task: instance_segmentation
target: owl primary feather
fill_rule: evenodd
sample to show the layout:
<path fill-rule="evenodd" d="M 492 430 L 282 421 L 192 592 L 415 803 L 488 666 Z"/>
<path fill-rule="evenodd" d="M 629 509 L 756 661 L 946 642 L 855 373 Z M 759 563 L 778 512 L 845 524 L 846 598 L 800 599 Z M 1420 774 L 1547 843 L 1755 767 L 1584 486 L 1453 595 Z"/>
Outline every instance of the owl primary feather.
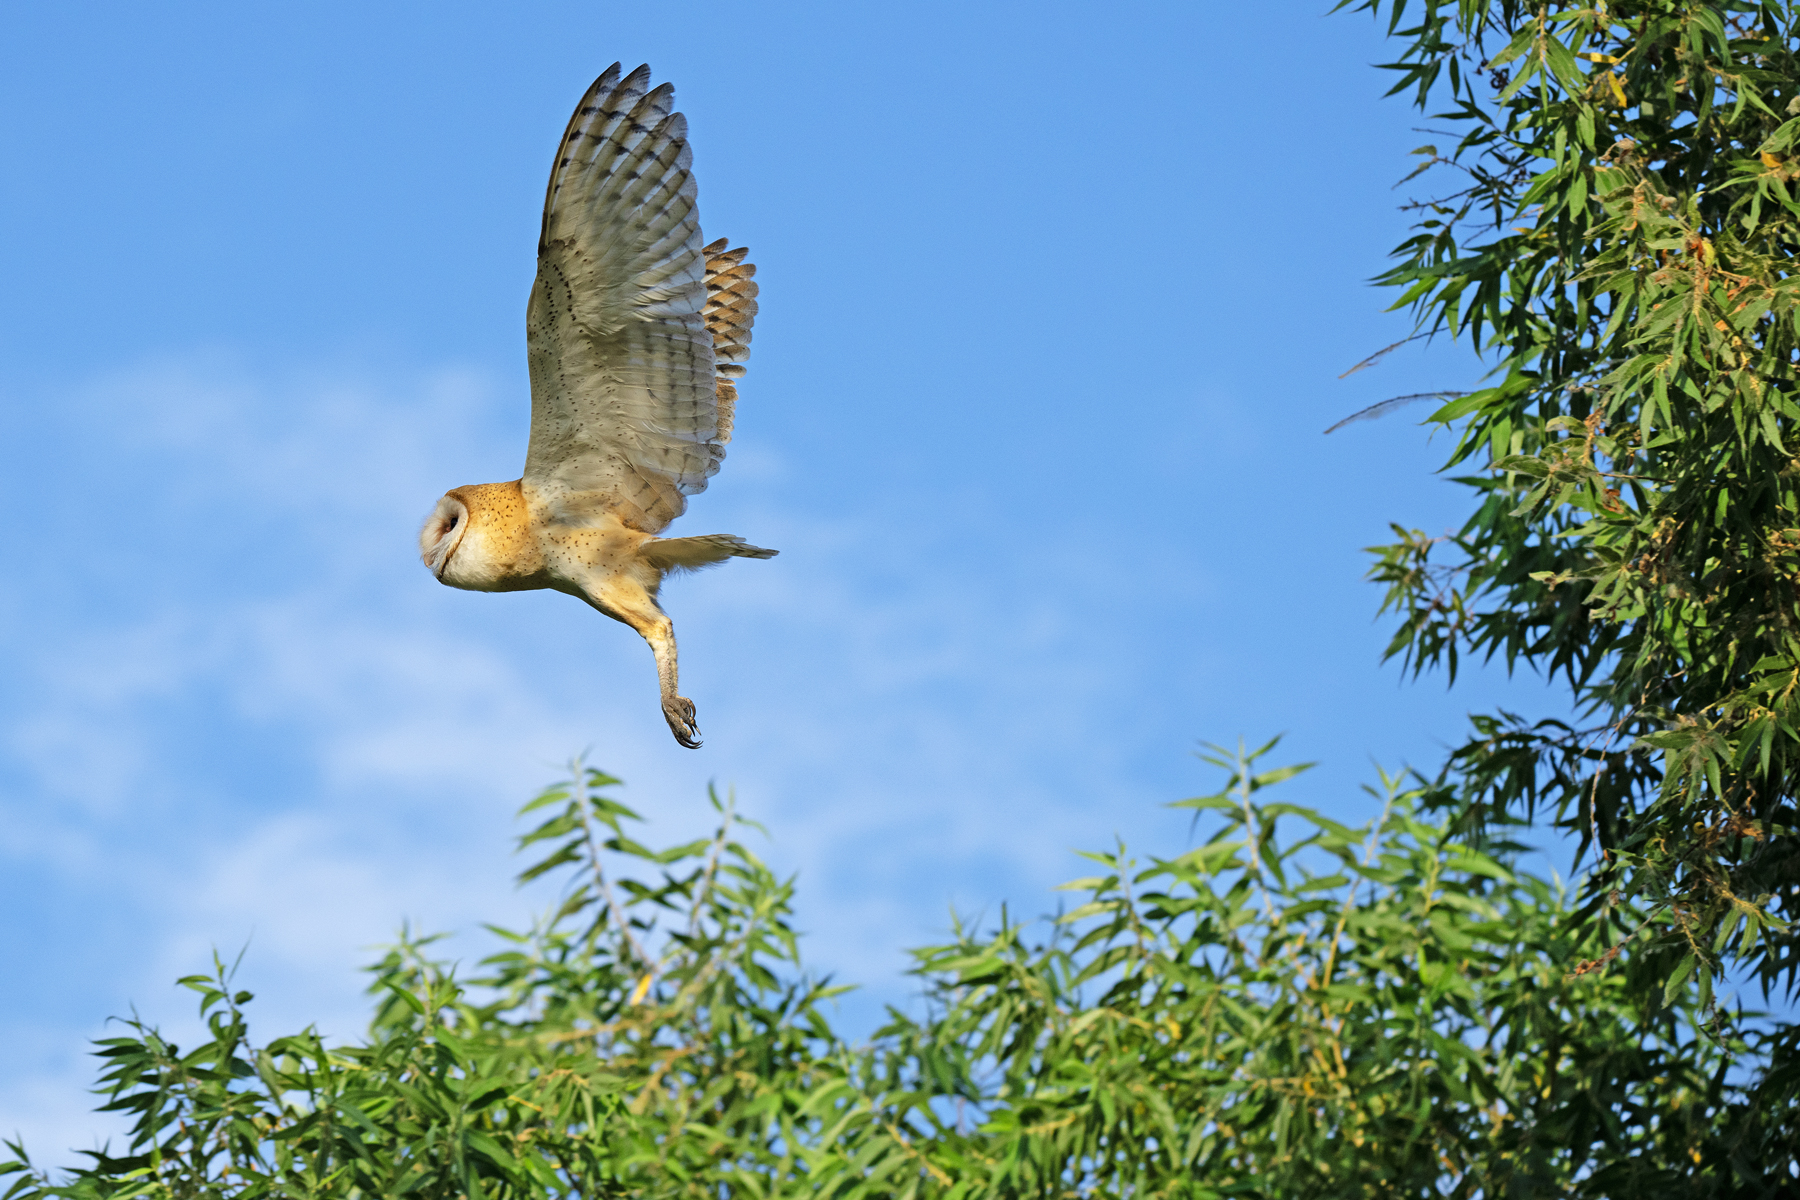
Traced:
<path fill-rule="evenodd" d="M 759 291 L 744 248 L 702 239 L 685 117 L 672 111 L 673 89 L 667 82 L 651 89 L 647 65 L 624 76 L 616 63 L 588 88 L 567 126 L 550 176 L 526 325 L 532 404 L 530 436 L 523 476 L 515 481 L 454 488 L 439 501 L 420 534 L 421 556 L 445 585 L 484 592 L 552 588 L 572 595 L 639 632 L 655 653 L 664 715 L 678 743 L 699 746 L 694 704 L 678 694 L 677 650 L 671 622 L 657 602 L 661 582 L 669 571 L 707 567 L 733 557 L 768 558 L 776 554 L 730 534 L 667 539 L 658 536 L 717 472 L 732 431 L 737 379 L 744 374 Z"/>

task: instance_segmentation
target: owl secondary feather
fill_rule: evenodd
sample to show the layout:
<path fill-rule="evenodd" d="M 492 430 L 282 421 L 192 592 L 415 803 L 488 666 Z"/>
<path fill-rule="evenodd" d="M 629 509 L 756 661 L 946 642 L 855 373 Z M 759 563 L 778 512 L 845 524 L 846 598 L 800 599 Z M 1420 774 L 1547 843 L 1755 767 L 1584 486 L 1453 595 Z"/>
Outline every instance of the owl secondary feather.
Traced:
<path fill-rule="evenodd" d="M 678 693 L 677 651 L 671 623 L 657 602 L 661 582 L 669 571 L 698 569 L 735 557 L 768 558 L 777 554 L 732 535 L 657 537 L 717 472 L 732 430 L 737 378 L 743 376 L 757 307 L 755 269 L 726 238 L 703 245 L 684 116 L 672 111 L 673 86 L 650 87 L 647 65 L 622 77 L 616 63 L 589 87 L 568 123 L 551 173 L 526 324 L 532 400 L 531 430 L 523 477 L 511 482 L 462 486 L 445 493 L 420 532 L 420 557 L 442 584 L 480 592 L 555 588 L 636 629 L 655 653 L 663 713 L 678 743 L 699 746 L 694 705 Z"/>

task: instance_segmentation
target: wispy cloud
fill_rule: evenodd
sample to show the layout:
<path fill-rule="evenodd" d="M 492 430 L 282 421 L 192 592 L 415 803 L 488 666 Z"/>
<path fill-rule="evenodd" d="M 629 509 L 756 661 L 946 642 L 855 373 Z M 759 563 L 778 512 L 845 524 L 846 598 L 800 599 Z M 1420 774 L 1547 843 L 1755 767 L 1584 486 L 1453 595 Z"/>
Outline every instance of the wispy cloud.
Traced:
<path fill-rule="evenodd" d="M 99 488 L 50 523 L 67 538 L 127 510 L 155 520 L 120 551 L 121 585 L 48 603 L 22 587 L 6 600 L 27 614 L 7 638 L 6 830 L 0 852 L 32 869 L 34 894 L 10 897 L 19 921 L 47 903 L 113 911 L 118 929 L 43 950 L 60 969 L 55 1017 L 38 1019 L 29 1041 L 75 1041 L 132 1000 L 160 1020 L 186 1020 L 168 980 L 242 947 L 269 1028 L 318 1021 L 348 1036 L 363 1010 L 353 966 L 404 917 L 428 927 L 465 926 L 496 914 L 521 920 L 529 901 L 509 891 L 509 812 L 581 750 L 632 782 L 627 795 L 670 840 L 706 825 L 705 785 L 741 785 L 743 808 L 772 825 L 771 859 L 804 874 L 802 920 L 820 968 L 876 984 L 876 999 L 904 996 L 899 948 L 943 928 L 949 903 L 981 907 L 1008 881 L 1055 876 L 1091 828 L 1093 807 L 1139 802 L 1111 779 L 1107 752 L 1070 753 L 1130 688 L 1099 648 L 1071 639 L 1072 613 L 1051 598 L 1025 602 L 953 568 L 957 557 L 851 514 L 823 520 L 783 511 L 766 492 L 784 476 L 779 460 L 754 458 L 707 518 L 782 546 L 785 557 L 675 582 L 669 591 L 709 749 L 691 756 L 670 744 L 655 704 L 650 655 L 632 634 L 558 595 L 476 596 L 436 588 L 412 559 L 414 523 L 445 485 L 508 472 L 522 434 L 494 385 L 468 373 L 260 375 L 226 359 L 197 357 L 84 384 L 57 399 L 66 421 L 83 426 Z M 48 1078 L 0 1095 L 0 1128 L 22 1124 Z M 917 560 L 953 564 L 949 571 L 908 571 Z M 58 1078 L 73 1091 L 87 1067 Z"/>

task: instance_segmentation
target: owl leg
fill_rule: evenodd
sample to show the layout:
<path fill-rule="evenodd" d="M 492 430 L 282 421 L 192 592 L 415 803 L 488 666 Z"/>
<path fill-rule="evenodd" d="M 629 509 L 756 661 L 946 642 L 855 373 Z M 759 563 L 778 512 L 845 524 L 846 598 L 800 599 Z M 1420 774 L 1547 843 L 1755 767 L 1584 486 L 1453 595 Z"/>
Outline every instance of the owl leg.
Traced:
<path fill-rule="evenodd" d="M 576 572 L 559 587 L 581 598 L 605 615 L 630 626 L 649 644 L 657 663 L 662 711 L 675 738 L 683 747 L 698 748 L 700 744 L 693 702 L 678 694 L 677 648 L 672 623 L 656 601 L 662 572 L 644 564 L 633 562 L 627 569 L 591 567 Z"/>
<path fill-rule="evenodd" d="M 691 700 L 677 694 L 678 663 L 676 643 L 670 619 L 658 609 L 655 620 L 641 624 L 630 622 L 651 647 L 657 663 L 663 714 L 675 738 L 683 746 L 691 749 L 700 747 L 695 708 Z"/>
<path fill-rule="evenodd" d="M 677 646 L 671 621 L 649 593 L 642 590 L 628 602 L 624 603 L 613 588 L 604 611 L 627 624 L 639 633 L 652 649 L 657 664 L 663 714 L 676 740 L 684 747 L 697 749 L 700 745 L 694 703 L 677 694 L 678 680 Z"/>

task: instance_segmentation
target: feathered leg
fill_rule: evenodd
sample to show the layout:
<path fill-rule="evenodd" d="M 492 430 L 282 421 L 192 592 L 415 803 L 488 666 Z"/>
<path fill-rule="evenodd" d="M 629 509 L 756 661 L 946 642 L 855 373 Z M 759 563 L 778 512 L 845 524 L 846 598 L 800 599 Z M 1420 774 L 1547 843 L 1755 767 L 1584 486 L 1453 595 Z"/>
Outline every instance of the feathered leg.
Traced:
<path fill-rule="evenodd" d="M 662 710 L 673 735 L 682 746 L 692 749 L 701 745 L 694 704 L 688 699 L 677 694 L 678 680 L 677 648 L 671 620 L 652 602 L 655 618 L 641 622 L 636 620 L 628 621 L 650 645 L 657 662 Z"/>
<path fill-rule="evenodd" d="M 678 680 L 677 648 L 671 620 L 660 608 L 653 590 L 631 574 L 619 573 L 608 576 L 597 588 L 591 584 L 583 590 L 583 598 L 603 613 L 628 625 L 640 634 L 652 649 L 657 665 L 663 714 L 676 740 L 686 748 L 698 748 L 700 744 L 694 705 L 690 700 L 677 694 Z"/>
<path fill-rule="evenodd" d="M 646 611 L 632 612 L 624 620 L 643 637 L 653 650 L 658 670 L 662 711 L 673 735 L 682 746 L 692 749 L 700 746 L 695 707 L 691 701 L 677 694 L 678 682 L 677 648 L 672 622 L 650 598 Z"/>

